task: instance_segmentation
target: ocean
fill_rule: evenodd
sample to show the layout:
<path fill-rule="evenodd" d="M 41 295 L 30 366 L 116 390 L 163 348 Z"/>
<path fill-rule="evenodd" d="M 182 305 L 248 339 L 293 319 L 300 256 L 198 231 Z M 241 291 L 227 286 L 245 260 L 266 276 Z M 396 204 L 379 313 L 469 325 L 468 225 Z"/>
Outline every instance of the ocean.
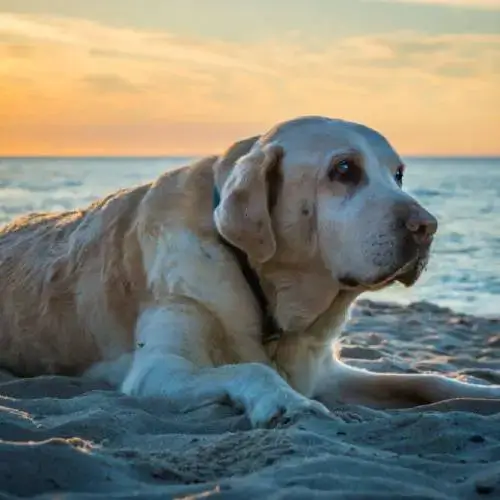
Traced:
<path fill-rule="evenodd" d="M 404 304 L 423 300 L 451 308 L 459 312 L 479 315 L 500 317 L 500 158 L 489 159 L 481 158 L 406 158 L 405 188 L 438 218 L 440 225 L 428 268 L 418 283 L 409 289 L 396 284 L 384 291 L 364 294 L 367 299 L 393 301 Z M 164 171 L 189 162 L 188 158 L 126 158 L 122 159 L 94 158 L 69 159 L 65 158 L 0 158 L 0 225 L 22 214 L 33 211 L 59 211 L 83 206 L 114 190 L 152 180 Z"/>

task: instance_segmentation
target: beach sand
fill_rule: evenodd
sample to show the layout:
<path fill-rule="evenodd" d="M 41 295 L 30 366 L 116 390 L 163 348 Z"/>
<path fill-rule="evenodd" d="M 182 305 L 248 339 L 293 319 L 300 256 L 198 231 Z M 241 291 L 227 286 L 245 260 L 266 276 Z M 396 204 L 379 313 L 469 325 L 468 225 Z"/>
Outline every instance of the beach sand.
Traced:
<path fill-rule="evenodd" d="M 409 410 L 377 411 L 357 406 L 343 406 L 336 411 L 337 421 L 308 416 L 276 429 L 251 430 L 247 418 L 228 405 L 214 405 L 185 414 L 176 414 L 166 400 L 159 398 L 136 398 L 124 396 L 103 385 L 65 377 L 16 378 L 3 373 L 0 378 L 0 498 L 35 496 L 54 499 L 75 498 L 153 498 L 304 499 L 455 499 L 500 498 L 500 401 L 454 401 Z M 443 372 L 475 382 L 500 383 L 500 320 L 465 316 L 425 303 L 403 306 L 360 301 L 354 310 L 341 356 L 352 364 L 378 371 L 412 372 L 427 371 Z"/>

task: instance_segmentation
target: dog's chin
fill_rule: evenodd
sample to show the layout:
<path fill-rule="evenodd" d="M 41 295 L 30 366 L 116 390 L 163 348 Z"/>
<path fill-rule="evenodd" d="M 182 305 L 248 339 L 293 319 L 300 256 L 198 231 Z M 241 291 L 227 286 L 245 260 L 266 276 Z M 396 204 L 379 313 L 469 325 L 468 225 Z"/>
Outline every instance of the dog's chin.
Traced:
<path fill-rule="evenodd" d="M 383 289 L 391 285 L 396 282 L 399 282 L 408 288 L 417 282 L 426 266 L 427 262 L 427 257 L 417 257 L 400 266 L 394 271 L 383 275 L 374 280 L 367 281 L 367 282 L 350 277 L 341 279 L 340 282 L 345 288 L 352 289 L 356 289 L 362 291 L 375 291 Z"/>
<path fill-rule="evenodd" d="M 396 276 L 395 281 L 399 282 L 405 286 L 410 287 L 416 283 L 420 277 L 426 267 L 428 261 L 426 257 L 424 258 L 419 258 L 410 266 L 402 272 Z"/>

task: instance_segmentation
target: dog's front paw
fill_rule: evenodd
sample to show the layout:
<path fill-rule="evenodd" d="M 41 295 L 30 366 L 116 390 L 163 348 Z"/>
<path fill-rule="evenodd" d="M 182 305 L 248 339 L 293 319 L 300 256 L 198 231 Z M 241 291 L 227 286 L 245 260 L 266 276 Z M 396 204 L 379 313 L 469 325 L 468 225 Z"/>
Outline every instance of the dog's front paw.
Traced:
<path fill-rule="evenodd" d="M 282 390 L 263 395 L 248 412 L 248 415 L 253 427 L 269 427 L 278 425 L 278 424 L 292 421 L 304 415 L 315 415 L 335 419 L 334 415 L 320 402 L 307 398 L 290 389 L 291 390 Z"/>

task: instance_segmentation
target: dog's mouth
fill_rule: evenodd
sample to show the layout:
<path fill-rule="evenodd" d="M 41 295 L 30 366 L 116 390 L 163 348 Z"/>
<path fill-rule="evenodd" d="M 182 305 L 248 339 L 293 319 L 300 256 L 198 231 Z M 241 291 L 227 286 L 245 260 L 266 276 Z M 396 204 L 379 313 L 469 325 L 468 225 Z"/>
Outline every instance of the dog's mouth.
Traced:
<path fill-rule="evenodd" d="M 365 282 L 353 279 L 354 278 L 344 278 L 340 280 L 342 284 L 348 288 L 360 288 L 367 291 L 374 291 L 382 289 L 389 286 L 395 282 L 399 282 L 405 286 L 410 287 L 418 281 L 427 264 L 427 254 L 417 254 L 414 258 L 408 261 L 395 271 L 385 275 L 373 282 Z"/>
<path fill-rule="evenodd" d="M 375 290 L 387 287 L 397 281 L 407 287 L 413 286 L 418 280 L 426 267 L 428 259 L 426 253 L 422 254 L 419 253 L 412 259 L 407 262 L 396 271 L 382 279 L 377 281 L 373 286 L 368 285 L 368 289 Z"/>
<path fill-rule="evenodd" d="M 427 256 L 423 257 L 420 257 L 415 260 L 410 267 L 406 268 L 395 277 L 395 281 L 397 281 L 407 287 L 414 285 L 418 280 L 425 269 L 427 265 L 428 261 Z"/>

